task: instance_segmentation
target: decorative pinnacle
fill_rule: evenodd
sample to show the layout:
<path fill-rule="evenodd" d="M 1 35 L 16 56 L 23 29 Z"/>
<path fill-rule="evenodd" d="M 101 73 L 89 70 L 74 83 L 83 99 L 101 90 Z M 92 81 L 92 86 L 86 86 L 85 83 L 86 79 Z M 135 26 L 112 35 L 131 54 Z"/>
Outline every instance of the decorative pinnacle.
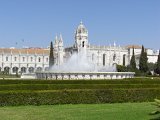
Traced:
<path fill-rule="evenodd" d="M 59 39 L 58 38 L 56 33 L 55 40 Z"/>
<path fill-rule="evenodd" d="M 82 19 L 80 23 L 81 24 L 83 24 Z"/>
<path fill-rule="evenodd" d="M 114 48 L 116 45 L 115 40 L 114 42 Z"/>
<path fill-rule="evenodd" d="M 62 34 L 60 32 L 60 41 L 63 42 Z"/>

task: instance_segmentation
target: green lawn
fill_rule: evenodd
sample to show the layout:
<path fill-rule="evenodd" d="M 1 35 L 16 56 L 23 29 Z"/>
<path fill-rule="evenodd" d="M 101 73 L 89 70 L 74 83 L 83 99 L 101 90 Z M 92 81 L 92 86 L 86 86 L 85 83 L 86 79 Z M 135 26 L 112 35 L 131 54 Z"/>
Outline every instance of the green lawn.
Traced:
<path fill-rule="evenodd" d="M 66 105 L 53 105 L 33 106 L 12 106 L 0 107 L 0 119 L 3 120 L 148 120 L 153 116 L 148 115 L 150 112 L 155 110 L 155 107 L 149 103 L 118 103 L 114 104 L 86 104 L 70 105 L 72 104 Z"/>

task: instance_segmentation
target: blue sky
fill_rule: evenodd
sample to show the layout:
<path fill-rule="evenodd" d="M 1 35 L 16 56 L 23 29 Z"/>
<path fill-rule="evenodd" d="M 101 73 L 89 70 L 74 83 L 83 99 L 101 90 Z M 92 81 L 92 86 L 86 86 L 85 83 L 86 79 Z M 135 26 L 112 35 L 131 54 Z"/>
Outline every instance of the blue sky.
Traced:
<path fill-rule="evenodd" d="M 111 43 L 112 45 L 115 40 L 117 45 L 121 45 L 136 44 L 143 45 L 148 48 L 160 49 L 160 0 L 78 0 L 15 0 L 0 0 L 0 47 L 20 47 L 24 46 L 35 47 L 45 47 L 49 46 L 51 40 L 53 41 L 56 34 L 62 34 L 64 41 L 65 46 L 71 46 L 74 42 L 74 33 L 76 28 L 81 20 L 82 20 L 89 32 L 89 41 L 91 44 L 104 45 L 108 45 Z"/>

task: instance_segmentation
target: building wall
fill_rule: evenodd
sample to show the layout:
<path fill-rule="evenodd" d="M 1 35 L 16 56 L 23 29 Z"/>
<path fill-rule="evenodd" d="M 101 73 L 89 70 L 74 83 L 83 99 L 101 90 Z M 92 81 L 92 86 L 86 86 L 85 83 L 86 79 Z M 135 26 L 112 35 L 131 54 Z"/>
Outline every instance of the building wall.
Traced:
<path fill-rule="evenodd" d="M 3 71 L 7 71 L 9 72 L 9 73 L 14 74 L 16 73 L 16 71 L 19 73 L 32 73 L 38 70 L 43 70 L 48 69 L 49 63 L 49 55 L 47 54 L 30 54 L 26 53 L 28 54 L 15 53 L 13 54 L 12 52 L 8 53 L 2 52 L 4 53 L 0 53 L 0 70 Z M 9 71 L 8 71 L 8 69 L 7 70 L 5 69 L 8 68 L 9 68 L 9 69 Z M 14 69 L 18 68 L 18 70 L 16 70 Z"/>

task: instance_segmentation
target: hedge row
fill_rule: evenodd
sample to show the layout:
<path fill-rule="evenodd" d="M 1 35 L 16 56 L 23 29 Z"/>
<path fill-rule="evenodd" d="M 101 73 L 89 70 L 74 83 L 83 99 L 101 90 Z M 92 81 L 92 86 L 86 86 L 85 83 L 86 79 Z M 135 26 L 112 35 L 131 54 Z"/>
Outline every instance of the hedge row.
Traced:
<path fill-rule="evenodd" d="M 4 80 L 0 80 L 0 84 L 2 85 L 3 84 L 152 84 L 152 83 L 156 84 L 160 84 L 160 78 L 158 79 L 142 78 L 133 78 L 131 79 L 115 80 L 34 80 L 36 79 L 32 80 L 7 80 L 9 79 Z"/>
<path fill-rule="evenodd" d="M 104 103 L 131 102 L 141 102 L 152 101 L 156 98 L 160 98 L 160 89 L 117 89 L 119 90 L 113 89 L 111 90 L 107 89 L 103 90 L 97 89 L 99 90 L 94 89 L 96 90 L 65 90 L 37 91 L 32 92 L 30 91 L 18 91 L 20 92 L 14 91 L 7 92 L 1 91 L 0 94 L 0 106 L 15 105 L 41 105 L 60 104 L 79 104 Z"/>
<path fill-rule="evenodd" d="M 11 84 L 7 85 L 0 85 L 0 91 L 15 90 L 55 90 L 72 89 L 119 89 L 123 88 L 127 89 L 138 88 L 160 88 L 160 84 Z"/>

